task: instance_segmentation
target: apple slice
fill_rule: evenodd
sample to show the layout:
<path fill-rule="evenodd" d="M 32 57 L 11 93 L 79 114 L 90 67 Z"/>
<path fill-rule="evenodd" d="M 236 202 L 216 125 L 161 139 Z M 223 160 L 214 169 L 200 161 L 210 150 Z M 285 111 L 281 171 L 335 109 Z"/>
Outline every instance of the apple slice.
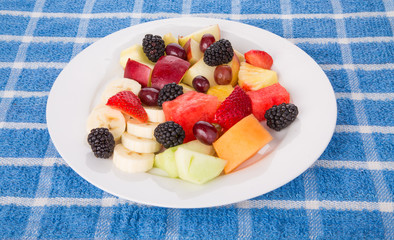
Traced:
<path fill-rule="evenodd" d="M 186 36 L 178 38 L 178 41 L 181 46 L 184 46 L 190 38 L 194 39 L 198 44 L 200 43 L 201 39 L 204 34 L 208 33 L 212 34 L 215 38 L 215 39 L 217 42 L 220 38 L 220 29 L 218 25 L 219 24 L 216 24 L 194 32 Z"/>
<path fill-rule="evenodd" d="M 217 84 L 214 79 L 214 72 L 216 67 L 214 66 L 209 66 L 203 61 L 202 57 L 200 60 L 196 62 L 193 66 L 188 69 L 183 78 L 182 82 L 190 86 L 194 86 L 192 84 L 193 80 L 196 76 L 201 75 L 205 77 L 209 82 L 211 87 L 212 86 L 217 85 Z"/>
<path fill-rule="evenodd" d="M 156 63 L 153 69 L 151 77 L 151 86 L 155 88 L 160 89 L 164 87 L 165 84 L 174 83 L 178 84 L 182 79 L 185 73 L 188 69 L 191 64 L 187 61 L 182 59 L 171 55 L 167 55 L 161 57 Z"/>
<path fill-rule="evenodd" d="M 127 78 L 132 79 L 140 83 L 142 87 L 149 87 L 150 85 L 150 80 L 152 69 L 148 66 L 134 60 L 128 59 L 127 63 L 125 67 L 124 76 L 124 78 Z"/>
<path fill-rule="evenodd" d="M 163 36 L 164 43 L 165 41 L 165 46 L 166 46 L 171 43 L 177 43 L 178 45 L 178 40 L 173 36 L 171 32 L 168 33 Z"/>
<path fill-rule="evenodd" d="M 244 62 L 245 60 L 244 54 L 243 54 L 237 50 L 235 49 L 234 48 L 234 53 L 237 55 L 239 62 Z"/>
<path fill-rule="evenodd" d="M 185 74 L 182 81 L 185 84 L 192 86 L 193 79 L 197 76 L 200 75 L 204 76 L 209 82 L 211 87 L 217 85 L 218 85 L 215 80 L 214 78 L 214 74 L 216 66 L 210 66 L 204 63 L 203 58 L 202 58 L 198 61 L 191 67 L 189 69 Z M 232 79 L 230 84 L 234 87 L 237 83 L 238 79 L 238 72 L 240 67 L 240 63 L 235 53 L 232 60 L 229 64 L 225 64 L 230 66 L 232 70 Z"/>
<path fill-rule="evenodd" d="M 186 43 L 183 48 L 185 49 L 187 55 L 187 59 L 190 63 L 192 65 L 197 62 L 197 61 L 203 57 L 203 54 L 200 49 L 199 44 L 198 42 L 191 38 L 186 42 Z"/>
<path fill-rule="evenodd" d="M 153 69 L 154 63 L 152 62 L 148 59 L 143 51 L 142 45 L 136 44 L 122 51 L 120 55 L 120 65 L 125 69 L 128 59 L 131 59 L 137 61 L 146 65 Z"/>
<path fill-rule="evenodd" d="M 183 92 L 185 93 L 191 91 L 195 91 L 195 89 L 194 88 L 182 83 L 179 83 L 179 86 L 180 84 L 183 88 Z"/>
<path fill-rule="evenodd" d="M 179 176 L 182 179 L 193 183 L 202 184 L 207 182 L 218 176 L 223 170 L 227 162 L 227 161 L 222 159 L 205 154 L 194 151 L 181 146 L 175 151 L 175 156 L 176 164 Z"/>
<path fill-rule="evenodd" d="M 233 86 L 235 86 L 238 82 L 238 73 L 240 69 L 240 62 L 238 58 L 237 54 L 234 54 L 232 61 L 229 63 L 227 64 L 231 66 L 232 72 L 232 80 L 230 84 Z"/>

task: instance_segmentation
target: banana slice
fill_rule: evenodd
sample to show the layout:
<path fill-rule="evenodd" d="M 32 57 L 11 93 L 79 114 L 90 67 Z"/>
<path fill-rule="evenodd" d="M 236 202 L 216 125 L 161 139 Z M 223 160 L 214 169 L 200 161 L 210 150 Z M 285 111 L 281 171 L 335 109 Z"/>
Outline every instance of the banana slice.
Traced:
<path fill-rule="evenodd" d="M 92 112 L 99 110 L 97 109 L 105 108 L 109 108 L 113 109 L 105 104 L 101 103 L 99 104 L 92 109 L 91 113 L 94 113 Z M 126 121 L 126 118 L 125 119 Z"/>
<path fill-rule="evenodd" d="M 131 79 L 125 78 L 120 78 L 110 82 L 105 88 L 105 89 L 102 95 L 102 99 L 101 99 L 103 103 L 107 103 L 108 99 L 117 93 L 121 91 L 131 91 L 138 96 L 138 94 L 141 89 L 141 84 L 136 81 Z"/>
<path fill-rule="evenodd" d="M 122 144 L 128 149 L 135 152 L 140 153 L 152 153 L 157 152 L 160 150 L 161 146 L 158 142 L 152 139 L 149 139 L 137 137 L 126 132 L 125 131 L 122 135 Z"/>
<path fill-rule="evenodd" d="M 121 112 L 110 107 L 105 105 L 99 105 L 94 108 L 88 117 L 86 126 L 88 133 L 92 129 L 102 127 L 108 128 L 113 135 L 115 141 L 119 140 L 121 136 L 125 131 L 126 127 L 126 122 L 124 117 Z"/>
<path fill-rule="evenodd" d="M 127 132 L 137 137 L 139 137 L 149 139 L 155 139 L 154 135 L 154 131 L 157 126 L 160 123 L 147 122 L 149 123 L 142 123 L 134 119 L 131 119 L 127 121 Z"/>
<path fill-rule="evenodd" d="M 164 111 L 162 109 L 154 107 L 150 107 L 146 106 L 144 108 L 148 116 L 148 121 L 153 122 L 161 123 L 166 121 L 165 118 Z"/>
<path fill-rule="evenodd" d="M 145 172 L 149 170 L 153 167 L 154 159 L 154 154 L 152 153 L 139 153 L 131 151 L 123 146 L 122 144 L 117 144 L 115 147 L 113 157 L 113 161 L 115 166 L 119 169 L 125 172 L 132 173 L 141 172 Z"/>

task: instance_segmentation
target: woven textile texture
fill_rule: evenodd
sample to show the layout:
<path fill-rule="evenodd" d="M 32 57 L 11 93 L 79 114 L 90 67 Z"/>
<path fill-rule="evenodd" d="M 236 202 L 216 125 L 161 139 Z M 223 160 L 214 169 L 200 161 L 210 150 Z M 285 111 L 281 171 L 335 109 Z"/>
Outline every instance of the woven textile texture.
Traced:
<path fill-rule="evenodd" d="M 393 119 L 394 79 L 394 2 L 390 0 L 200 0 L 64 0 L 0 0 L 0 238 L 5 239 L 202 239 L 394 239 L 393 201 L 394 185 L 394 123 Z M 71 59 L 88 46 L 104 36 L 132 25 L 155 20 L 183 16 L 199 16 L 233 20 L 259 27 L 286 38 L 310 55 L 326 73 L 335 91 L 338 109 L 337 127 L 328 147 L 311 168 L 285 186 L 253 199 L 221 207 L 197 209 L 175 209 L 155 207 L 138 204 L 113 196 L 91 185 L 70 168 L 55 149 L 48 132 L 46 122 L 46 105 L 50 89 L 59 74 Z"/>

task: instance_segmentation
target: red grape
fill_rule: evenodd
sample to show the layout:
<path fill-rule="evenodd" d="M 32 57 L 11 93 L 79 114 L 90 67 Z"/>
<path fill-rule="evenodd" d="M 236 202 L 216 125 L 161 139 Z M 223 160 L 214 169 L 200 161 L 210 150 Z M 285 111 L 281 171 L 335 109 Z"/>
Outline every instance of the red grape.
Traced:
<path fill-rule="evenodd" d="M 209 46 L 215 42 L 215 37 L 211 34 L 207 33 L 203 35 L 200 42 L 200 49 L 202 52 L 206 52 L 205 51 Z"/>
<path fill-rule="evenodd" d="M 199 75 L 193 79 L 192 84 L 195 90 L 199 92 L 206 93 L 208 90 L 210 86 L 210 85 L 209 81 L 203 76 Z"/>
<path fill-rule="evenodd" d="M 205 121 L 197 121 L 193 127 L 193 133 L 196 138 L 201 142 L 207 145 L 211 145 L 217 138 L 218 136 L 218 132 L 217 130 L 212 124 Z"/>
<path fill-rule="evenodd" d="M 185 50 L 179 44 L 175 43 L 171 43 L 167 45 L 165 51 L 166 51 L 166 55 L 172 55 L 178 57 L 182 59 L 187 60 L 187 55 Z"/>
<path fill-rule="evenodd" d="M 220 85 L 226 85 L 231 83 L 232 79 L 232 70 L 230 66 L 226 65 L 220 65 L 216 67 L 214 73 L 214 78 L 217 84 Z"/>
<path fill-rule="evenodd" d="M 147 87 L 146 88 L 142 88 L 139 93 L 138 96 L 143 104 L 150 106 L 157 106 L 158 97 L 159 93 L 159 90 L 155 88 Z"/>

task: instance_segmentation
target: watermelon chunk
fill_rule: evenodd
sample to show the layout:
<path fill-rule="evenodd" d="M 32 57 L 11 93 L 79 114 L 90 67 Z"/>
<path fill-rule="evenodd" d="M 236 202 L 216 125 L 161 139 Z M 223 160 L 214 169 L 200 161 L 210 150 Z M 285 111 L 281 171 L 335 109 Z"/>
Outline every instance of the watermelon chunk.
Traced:
<path fill-rule="evenodd" d="M 278 105 L 282 103 L 289 103 L 290 99 L 290 95 L 285 88 L 278 83 L 269 86 L 255 91 L 248 91 L 247 93 L 251 99 L 252 105 L 252 111 L 254 116 L 260 121 L 265 120 L 264 113 L 274 105 Z"/>
<path fill-rule="evenodd" d="M 194 124 L 198 121 L 203 121 L 212 122 L 216 111 L 220 103 L 217 97 L 194 91 L 190 91 L 181 95 L 175 99 L 171 101 L 164 102 L 162 107 L 165 115 L 166 121 L 173 121 L 181 125 L 185 132 L 185 136 L 184 143 L 188 142 L 195 139 L 193 132 L 193 128 Z"/>

